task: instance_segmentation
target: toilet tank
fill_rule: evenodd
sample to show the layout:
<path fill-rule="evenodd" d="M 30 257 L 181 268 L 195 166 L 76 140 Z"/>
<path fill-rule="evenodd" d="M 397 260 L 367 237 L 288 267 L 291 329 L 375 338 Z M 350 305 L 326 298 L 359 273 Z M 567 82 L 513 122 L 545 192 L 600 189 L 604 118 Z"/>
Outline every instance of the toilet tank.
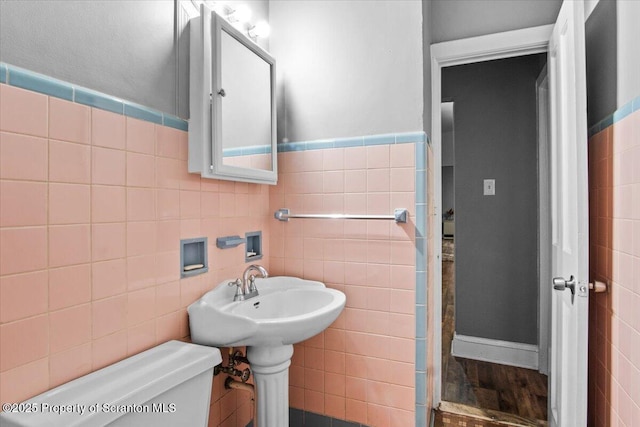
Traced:
<path fill-rule="evenodd" d="M 1 427 L 27 426 L 31 427 L 58 426 L 62 427 L 137 426 L 171 427 L 176 426 L 207 426 L 214 366 L 221 363 L 220 351 L 216 348 L 175 341 L 170 341 L 151 349 L 57 387 L 17 405 L 19 412 L 3 412 L 0 416 Z"/>

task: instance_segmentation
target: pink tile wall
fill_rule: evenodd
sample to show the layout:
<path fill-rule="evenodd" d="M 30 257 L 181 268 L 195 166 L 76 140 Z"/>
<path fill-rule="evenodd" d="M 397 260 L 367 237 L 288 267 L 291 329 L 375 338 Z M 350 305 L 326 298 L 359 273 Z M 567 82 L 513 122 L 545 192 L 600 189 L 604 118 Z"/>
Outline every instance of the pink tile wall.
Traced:
<path fill-rule="evenodd" d="M 268 186 L 203 179 L 187 172 L 187 133 L 0 84 L 0 402 L 18 402 L 171 339 L 189 340 L 186 306 L 224 279 L 239 277 L 245 266 L 242 247 L 223 251 L 216 248 L 215 237 L 262 230 L 266 251 L 270 247 L 269 226 L 272 222 Z M 214 380 L 209 426 L 244 427 L 252 417 L 253 408 L 247 393 L 224 390 L 222 377 Z M 187 279 L 179 279 L 179 239 L 206 236 L 209 240 L 209 273 Z M 262 264 L 269 268 L 268 256 Z"/>
<path fill-rule="evenodd" d="M 414 424 L 415 384 L 415 261 L 414 238 L 415 175 L 414 144 L 402 144 L 279 153 L 279 184 L 270 191 L 270 212 L 285 207 L 296 213 L 390 214 L 395 207 L 408 207 L 412 219 L 406 224 L 396 224 L 392 221 L 292 219 L 288 222 L 273 222 L 271 229 L 270 264 L 273 274 L 293 275 L 325 282 L 327 286 L 343 291 L 347 297 L 346 308 L 340 317 L 321 334 L 295 346 L 290 375 L 290 406 L 297 408 L 374 427 L 406 426 Z"/>
<path fill-rule="evenodd" d="M 635 112 L 594 136 L 589 140 L 590 215 L 590 261 L 591 279 L 610 282 L 610 292 L 606 294 L 594 294 L 590 301 L 589 354 L 589 426 L 640 426 L 640 154 L 640 112 Z"/>

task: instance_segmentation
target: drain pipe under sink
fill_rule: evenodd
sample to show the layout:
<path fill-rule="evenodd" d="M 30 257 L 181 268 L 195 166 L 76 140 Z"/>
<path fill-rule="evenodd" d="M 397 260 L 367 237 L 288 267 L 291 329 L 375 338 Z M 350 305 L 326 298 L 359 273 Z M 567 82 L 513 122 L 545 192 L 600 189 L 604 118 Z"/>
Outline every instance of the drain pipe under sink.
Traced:
<path fill-rule="evenodd" d="M 254 385 L 238 381 L 230 377 L 226 377 L 224 385 L 226 389 L 235 389 L 247 391 L 251 394 L 251 399 L 255 401 L 255 389 Z"/>

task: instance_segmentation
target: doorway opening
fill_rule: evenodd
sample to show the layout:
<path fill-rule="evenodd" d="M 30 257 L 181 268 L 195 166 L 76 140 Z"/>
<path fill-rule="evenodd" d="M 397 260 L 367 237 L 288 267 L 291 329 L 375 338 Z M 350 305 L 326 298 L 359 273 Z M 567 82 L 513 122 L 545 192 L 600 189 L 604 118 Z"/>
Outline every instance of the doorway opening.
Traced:
<path fill-rule="evenodd" d="M 542 193 L 548 193 L 542 175 L 547 165 L 546 133 L 538 127 L 547 124 L 548 100 L 539 95 L 545 80 L 546 51 L 530 54 L 442 67 L 441 73 L 440 173 L 441 255 L 441 358 L 440 373 L 441 411 L 507 422 L 517 425 L 545 425 L 547 418 L 547 378 L 548 322 L 544 322 L 541 311 L 549 308 L 540 286 L 547 274 L 543 269 L 541 229 L 546 227 L 549 213 Z"/>
<path fill-rule="evenodd" d="M 439 225 L 442 220 L 441 128 L 442 72 L 448 67 L 524 56 L 548 52 L 550 141 L 549 145 L 550 206 L 534 210 L 535 216 L 549 211 L 551 245 L 545 245 L 540 252 L 549 251 L 553 284 L 550 301 L 541 301 L 540 306 L 551 305 L 548 364 L 549 374 L 547 409 L 548 426 L 582 426 L 587 424 L 588 308 L 589 304 L 588 175 L 586 101 L 586 79 L 584 47 L 584 6 L 582 2 L 563 2 L 555 24 L 435 44 L 431 46 L 432 138 L 429 149 L 430 176 L 433 192 L 429 196 L 434 222 Z M 431 268 L 428 292 L 433 295 L 429 307 L 429 336 L 432 340 L 429 356 L 433 362 L 433 381 L 429 383 L 435 409 L 442 403 L 442 356 L 441 352 L 442 318 L 442 263 L 441 254 L 442 232 L 441 227 L 430 227 L 433 242 L 429 263 Z M 461 249 L 464 232 L 460 215 L 466 209 L 456 200 L 456 265 L 463 265 Z M 461 107 L 460 99 L 456 99 L 456 151 L 462 140 L 458 126 Z M 519 288 L 522 281 L 530 277 L 511 277 L 512 286 L 502 290 L 507 294 Z M 469 257 L 471 263 L 479 259 L 486 263 L 486 253 L 490 251 L 481 246 L 477 251 L 485 257 Z M 471 292 L 479 306 L 488 307 L 487 300 L 480 301 L 481 294 Z M 543 274 L 536 273 L 540 278 L 539 286 L 552 287 Z M 497 178 L 493 187 L 498 195 L 504 186 Z M 486 322 L 480 321 L 478 325 L 465 325 L 473 333 Z M 455 270 L 456 289 L 462 282 L 460 272 Z M 456 199 L 461 187 L 456 179 Z M 495 425 L 475 420 L 476 425 Z M 520 324 L 518 318 L 511 323 Z M 541 227 L 547 221 L 539 221 Z M 478 80 L 476 75 L 469 80 Z"/>

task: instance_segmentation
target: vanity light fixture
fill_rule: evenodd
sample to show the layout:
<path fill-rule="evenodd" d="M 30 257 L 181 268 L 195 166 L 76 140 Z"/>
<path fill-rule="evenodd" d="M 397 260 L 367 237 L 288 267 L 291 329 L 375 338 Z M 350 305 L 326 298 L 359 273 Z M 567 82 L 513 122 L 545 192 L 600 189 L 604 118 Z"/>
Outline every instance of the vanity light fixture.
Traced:
<path fill-rule="evenodd" d="M 270 25 L 265 21 L 259 21 L 253 25 L 249 22 L 253 13 L 247 4 L 241 4 L 232 6 L 226 2 L 215 0 L 180 0 L 180 3 L 189 16 L 189 19 L 199 16 L 200 6 L 204 4 L 207 7 L 212 10 L 232 24 L 236 29 L 246 34 L 255 42 L 260 38 L 265 38 L 269 36 L 270 32 Z"/>
<path fill-rule="evenodd" d="M 252 15 L 252 11 L 248 6 L 244 4 L 240 4 L 234 8 L 229 7 L 227 10 L 227 14 L 226 19 L 231 23 L 239 22 L 237 23 L 243 24 L 249 22 Z"/>
<path fill-rule="evenodd" d="M 269 24 L 265 21 L 259 21 L 248 29 L 248 36 L 253 39 L 261 38 L 265 38 L 269 36 L 270 32 L 270 28 Z"/>

